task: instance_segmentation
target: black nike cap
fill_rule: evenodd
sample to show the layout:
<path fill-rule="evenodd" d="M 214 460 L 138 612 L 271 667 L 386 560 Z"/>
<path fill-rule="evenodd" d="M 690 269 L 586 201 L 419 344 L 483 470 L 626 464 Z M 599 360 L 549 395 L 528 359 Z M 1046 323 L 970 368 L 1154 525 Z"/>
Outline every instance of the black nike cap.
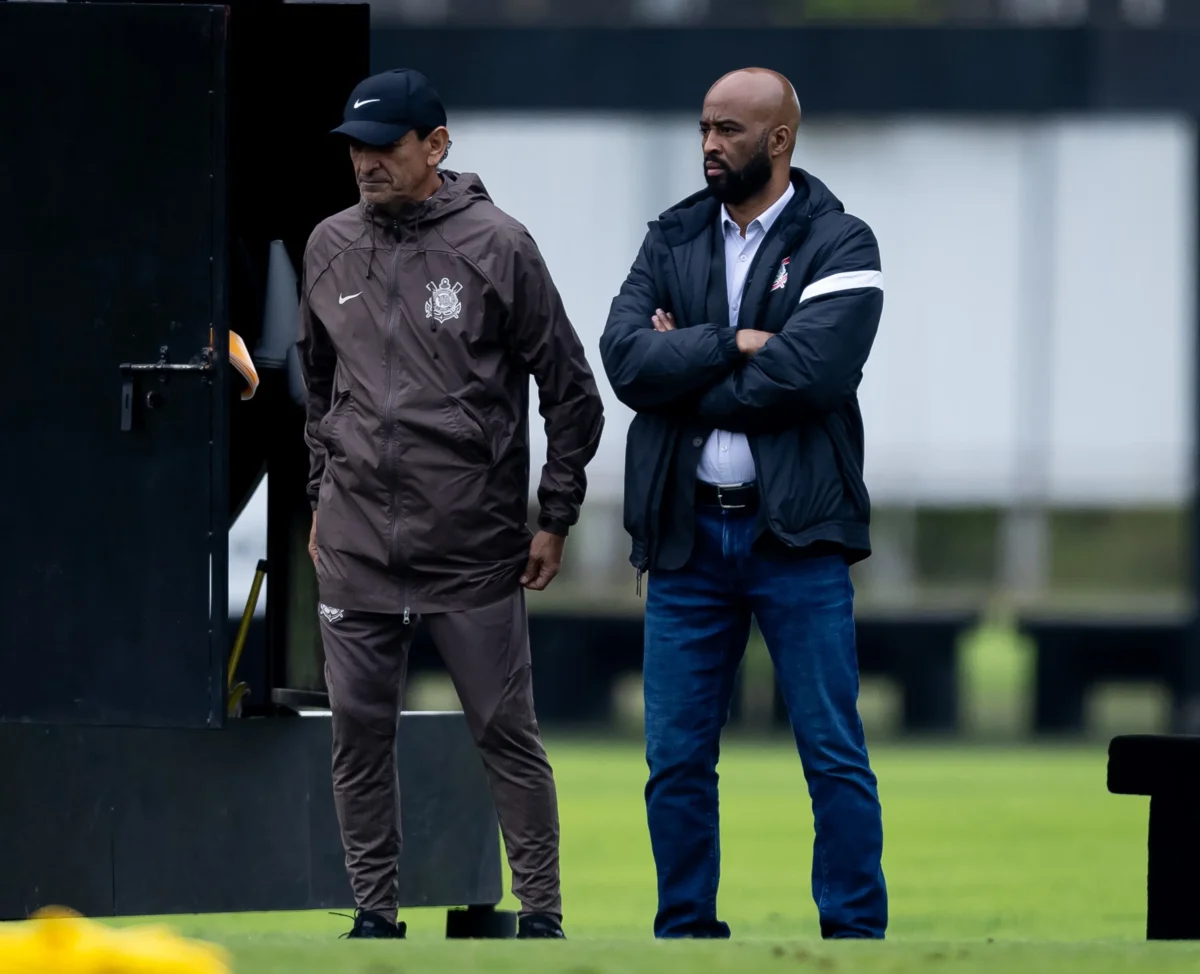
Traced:
<path fill-rule="evenodd" d="M 435 89 L 423 74 L 413 69 L 395 69 L 366 78 L 353 90 L 345 105 L 343 123 L 332 131 L 368 145 L 383 147 L 397 142 L 412 129 L 431 130 L 445 125 L 447 120 L 444 107 Z"/>

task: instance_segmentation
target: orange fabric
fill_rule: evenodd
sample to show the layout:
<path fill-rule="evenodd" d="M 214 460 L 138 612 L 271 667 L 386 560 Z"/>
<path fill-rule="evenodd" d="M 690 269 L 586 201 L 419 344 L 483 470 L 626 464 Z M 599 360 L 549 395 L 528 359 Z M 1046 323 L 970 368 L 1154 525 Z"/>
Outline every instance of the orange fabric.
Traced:
<path fill-rule="evenodd" d="M 230 343 L 230 360 L 233 365 L 246 381 L 246 387 L 241 394 L 241 400 L 247 400 L 253 398 L 259 384 L 259 378 L 251 356 L 242 338 L 236 333 L 231 330 L 229 334 Z"/>
<path fill-rule="evenodd" d="M 229 330 L 229 354 L 231 363 L 244 379 L 246 384 L 239 397 L 243 400 L 250 400 L 255 394 L 259 383 L 259 379 L 255 365 L 244 341 L 236 332 Z M 214 335 L 210 328 L 210 347 L 213 343 Z"/>

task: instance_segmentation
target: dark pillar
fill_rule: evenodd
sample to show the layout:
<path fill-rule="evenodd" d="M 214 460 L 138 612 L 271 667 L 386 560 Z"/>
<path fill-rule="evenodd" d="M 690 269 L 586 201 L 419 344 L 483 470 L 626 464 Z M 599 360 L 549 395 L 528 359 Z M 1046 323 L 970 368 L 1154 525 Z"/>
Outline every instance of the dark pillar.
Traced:
<path fill-rule="evenodd" d="M 1172 729 L 1175 733 L 1200 734 L 1200 618 L 1197 614 L 1197 608 L 1200 604 L 1200 519 L 1197 515 L 1197 499 L 1194 492 L 1191 503 L 1191 556 L 1189 564 L 1191 571 L 1190 587 L 1192 593 L 1191 620 L 1181 665 L 1180 686 L 1176 688 L 1176 705 L 1172 719 Z M 1194 173 L 1194 228 L 1196 280 L 1200 280 L 1200 116 L 1193 116 L 1195 146 L 1193 159 Z M 1200 432 L 1200 342 L 1194 342 L 1193 379 L 1193 428 Z M 1193 434 L 1193 483 L 1200 483 L 1200 435 Z M 1200 302 L 1196 302 L 1194 312 L 1196 319 L 1193 335 L 1200 335 Z"/>

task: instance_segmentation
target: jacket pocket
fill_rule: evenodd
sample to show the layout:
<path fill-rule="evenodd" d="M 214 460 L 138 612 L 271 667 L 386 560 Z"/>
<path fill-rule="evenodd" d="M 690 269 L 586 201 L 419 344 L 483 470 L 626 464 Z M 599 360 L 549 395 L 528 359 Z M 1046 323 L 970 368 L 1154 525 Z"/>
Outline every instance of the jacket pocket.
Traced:
<path fill-rule="evenodd" d="M 481 421 L 457 398 L 449 397 L 444 407 L 444 413 L 449 431 L 455 443 L 465 447 L 473 457 L 480 459 L 490 466 L 494 461 L 493 451 L 490 439 Z"/>
<path fill-rule="evenodd" d="M 863 442 L 860 426 L 857 436 L 850 426 L 850 422 L 841 411 L 823 414 L 822 425 L 833 446 L 840 476 L 857 515 L 863 517 L 869 511 L 870 501 L 865 485 L 862 466 Z"/>
<path fill-rule="evenodd" d="M 327 457 L 331 459 L 345 459 L 345 453 L 341 443 L 341 430 L 342 424 L 351 404 L 351 396 L 349 391 L 345 390 L 338 393 L 331 408 L 322 418 L 317 427 L 316 435 L 318 440 L 325 448 Z"/>
<path fill-rule="evenodd" d="M 651 413 L 637 413 L 629 426 L 626 441 L 623 520 L 625 529 L 633 541 L 631 560 L 641 568 L 654 558 L 655 537 L 664 486 L 675 440 L 674 425 L 664 416 Z"/>

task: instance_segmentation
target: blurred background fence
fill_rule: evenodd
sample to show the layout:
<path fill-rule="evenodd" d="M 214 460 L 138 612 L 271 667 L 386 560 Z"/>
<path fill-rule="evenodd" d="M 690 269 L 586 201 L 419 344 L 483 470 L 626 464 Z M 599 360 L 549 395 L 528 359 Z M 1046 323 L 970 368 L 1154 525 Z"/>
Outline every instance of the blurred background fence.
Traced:
<path fill-rule="evenodd" d="M 1193 528 L 1197 223 L 1200 4 L 1171 0 L 374 0 L 372 67 L 414 66 L 428 73 L 447 101 L 453 140 L 449 168 L 479 172 L 496 202 L 526 224 L 538 240 L 603 387 L 609 420 L 564 573 L 546 594 L 532 598 L 538 703 L 547 723 L 636 730 L 639 719 L 640 614 L 620 513 L 624 434 L 631 414 L 610 394 L 597 347 L 609 305 L 636 252 L 647 220 L 702 185 L 696 118 L 707 86 L 727 69 L 759 63 L 791 76 L 805 108 L 795 163 L 814 172 L 879 235 L 887 287 L 883 321 L 860 394 L 867 431 L 866 478 L 874 502 L 874 557 L 856 568 L 866 721 L 874 735 L 923 733 L 1006 737 L 1195 727 Z M 744 731 L 779 732 L 784 725 L 764 652 L 756 640 L 747 658 L 733 724 Z M 265 484 L 239 519 L 231 538 L 231 607 L 242 605 L 265 541 Z M 411 707 L 452 705 L 452 693 L 426 646 L 414 660 Z M 534 416 L 532 480 L 535 484 L 546 441 Z"/>
<path fill-rule="evenodd" d="M 1200 11 L 1184 0 L 375 0 L 372 5 L 375 21 L 422 25 L 439 24 L 494 27 L 521 24 L 631 28 L 653 25 L 752 28 L 790 27 L 822 24 L 953 25 L 957 26 L 1026 25 L 1144 25 L 1200 23 Z"/>

